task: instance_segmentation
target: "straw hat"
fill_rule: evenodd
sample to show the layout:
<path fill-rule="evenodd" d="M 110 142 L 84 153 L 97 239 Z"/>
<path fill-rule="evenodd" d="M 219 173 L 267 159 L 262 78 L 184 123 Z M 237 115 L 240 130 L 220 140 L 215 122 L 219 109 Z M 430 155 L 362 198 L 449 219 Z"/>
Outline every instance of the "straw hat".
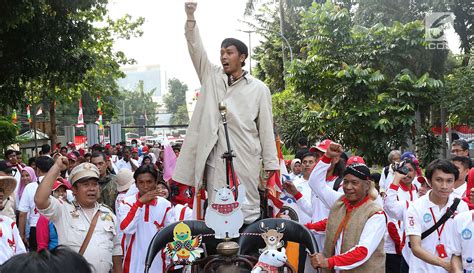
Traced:
<path fill-rule="evenodd" d="M 116 183 L 117 185 L 117 190 L 118 192 L 122 192 L 130 188 L 130 187 L 134 182 L 133 174 L 131 170 L 125 168 L 121 168 L 123 169 L 120 169 L 117 175 Z"/>
<path fill-rule="evenodd" d="M 0 176 L 0 189 L 2 189 L 4 193 L 5 198 L 6 198 L 11 195 L 14 191 L 16 187 L 17 182 L 15 178 L 11 176 Z"/>

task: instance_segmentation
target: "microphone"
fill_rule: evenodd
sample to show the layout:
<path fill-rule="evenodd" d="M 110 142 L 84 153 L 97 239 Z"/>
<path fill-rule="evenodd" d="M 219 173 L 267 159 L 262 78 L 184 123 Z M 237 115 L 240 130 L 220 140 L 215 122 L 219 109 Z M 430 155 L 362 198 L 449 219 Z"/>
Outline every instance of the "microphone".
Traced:
<path fill-rule="evenodd" d="M 227 110 L 226 108 L 226 104 L 224 102 L 220 102 L 219 105 L 219 110 L 221 114 L 222 115 L 226 115 Z"/>

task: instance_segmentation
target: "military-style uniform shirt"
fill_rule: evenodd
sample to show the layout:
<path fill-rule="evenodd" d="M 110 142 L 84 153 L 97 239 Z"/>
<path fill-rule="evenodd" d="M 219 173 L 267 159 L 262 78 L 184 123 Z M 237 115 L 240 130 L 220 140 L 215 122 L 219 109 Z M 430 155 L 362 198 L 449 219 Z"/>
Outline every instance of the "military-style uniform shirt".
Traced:
<path fill-rule="evenodd" d="M 117 196 L 118 192 L 117 191 L 116 176 L 112 174 L 108 174 L 105 176 L 100 178 L 98 182 L 99 182 L 100 188 L 100 197 L 98 201 L 100 203 L 102 203 L 106 205 L 111 208 L 112 208 L 113 212 L 116 213 L 115 203 Z"/>
<path fill-rule="evenodd" d="M 85 259 L 93 266 L 96 273 L 108 273 L 112 268 L 112 256 L 121 256 L 122 252 L 119 240 L 116 231 L 116 227 L 117 221 L 116 217 L 110 208 L 102 204 L 96 203 L 92 216 L 89 216 L 76 202 L 70 203 L 62 201 L 50 196 L 50 204 L 48 208 L 40 210 L 41 213 L 52 221 L 56 228 L 58 235 L 59 244 L 70 247 L 74 251 L 78 252 L 85 238 L 94 214 L 99 210 L 100 214 L 95 229 L 88 246 L 84 254 Z"/>

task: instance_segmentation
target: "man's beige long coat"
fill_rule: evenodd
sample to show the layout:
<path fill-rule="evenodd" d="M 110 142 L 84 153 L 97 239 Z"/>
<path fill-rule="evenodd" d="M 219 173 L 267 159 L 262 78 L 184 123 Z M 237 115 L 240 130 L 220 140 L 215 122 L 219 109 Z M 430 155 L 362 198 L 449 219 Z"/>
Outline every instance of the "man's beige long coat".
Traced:
<path fill-rule="evenodd" d="M 202 90 L 199 96 L 176 167 L 173 177 L 175 181 L 198 188 L 202 185 L 204 171 L 207 181 L 207 193 L 212 202 L 214 195 L 214 190 L 226 185 L 225 161 L 220 157 L 227 150 L 224 129 L 219 110 L 219 102 L 225 102 L 227 109 L 227 117 L 231 146 L 235 154 L 234 165 L 239 182 L 245 185 L 247 192 L 247 199 L 242 208 L 246 223 L 252 222 L 260 216 L 258 187 L 260 164 L 263 160 L 264 170 L 277 170 L 279 166 L 277 158 L 273 128 L 271 94 L 269 90 L 264 83 L 250 75 L 246 75 L 229 87 L 228 78 L 221 67 L 211 64 L 203 47 L 198 28 L 195 23 L 187 22 L 186 27 L 186 36 L 190 55 L 202 86 Z"/>

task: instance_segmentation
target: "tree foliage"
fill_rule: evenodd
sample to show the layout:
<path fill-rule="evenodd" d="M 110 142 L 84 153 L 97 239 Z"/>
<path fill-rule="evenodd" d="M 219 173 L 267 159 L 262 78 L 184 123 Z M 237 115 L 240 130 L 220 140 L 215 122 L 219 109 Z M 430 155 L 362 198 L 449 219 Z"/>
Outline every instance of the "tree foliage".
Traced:
<path fill-rule="evenodd" d="M 129 64 L 134 61 L 125 57 L 123 52 L 113 50 L 113 42 L 119 38 L 128 39 L 142 34 L 138 27 L 144 22 L 143 17 L 133 21 L 130 16 L 125 15 L 117 20 L 112 20 L 107 13 L 108 0 L 57 1 L 49 0 L 36 1 L 26 0 L 24 1 L 3 1 L 8 8 L 2 10 L 3 15 L 0 20 L 0 105 L 14 108 L 23 107 L 27 104 L 45 105 L 49 112 L 51 127 L 51 138 L 54 145 L 56 137 L 56 117 L 57 105 L 76 104 L 81 97 L 92 98 L 101 97 L 104 102 L 102 112 L 114 112 L 117 108 L 109 103 L 112 97 L 118 95 L 117 79 L 125 75 L 120 71 L 120 65 Z"/>
<path fill-rule="evenodd" d="M 412 137 L 411 131 L 415 121 L 415 110 L 424 108 L 426 112 L 437 97 L 438 90 L 442 87 L 442 82 L 429 76 L 428 70 L 429 66 L 423 67 L 417 64 L 407 52 L 413 52 L 413 56 L 425 54 L 423 34 L 424 30 L 422 22 L 416 21 L 405 24 L 397 23 L 390 27 L 378 24 L 368 28 L 353 24 L 348 10 L 327 2 L 322 5 L 314 4 L 303 16 L 301 27 L 301 38 L 302 50 L 306 56 L 295 61 L 289 79 L 290 87 L 316 105 L 301 121 L 301 127 L 310 132 L 328 137 L 354 149 L 357 153 L 365 156 L 369 162 L 385 162 L 385 156 L 391 148 L 408 145 L 404 142 Z"/>
<path fill-rule="evenodd" d="M 3 156 L 5 149 L 10 145 L 16 143 L 17 138 L 18 130 L 17 126 L 14 124 L 8 119 L 4 117 L 0 117 L 0 136 L 1 134 L 0 141 L 0 154 Z"/>
<path fill-rule="evenodd" d="M 299 8 L 284 10 L 284 27 L 294 50 L 295 61 L 289 71 L 283 68 L 279 30 L 279 6 L 271 1 L 248 0 L 248 6 L 265 40 L 256 48 L 254 58 L 259 60 L 254 74 L 268 84 L 275 93 L 273 97 L 275 121 L 283 140 L 292 146 L 299 135 L 307 135 L 311 139 L 328 137 L 341 142 L 358 154 L 364 155 L 369 162 L 384 163 L 386 155 L 391 148 L 402 148 L 411 143 L 422 143 L 419 136 L 427 135 L 426 128 L 439 125 L 440 120 L 439 111 L 440 107 L 447 107 L 452 121 L 465 123 L 472 119 L 471 107 L 466 106 L 472 101 L 472 67 L 466 67 L 466 53 L 462 57 L 462 64 L 445 49 L 430 50 L 425 40 L 425 28 L 423 20 L 427 12 L 450 11 L 455 14 L 455 30 L 460 37 L 463 53 L 468 52 L 472 46 L 472 20 L 467 20 L 466 14 L 473 10 L 468 3 L 457 3 L 460 1 L 367 0 L 315 1 L 310 7 L 299 1 L 290 4 Z M 261 3 L 260 13 L 256 11 L 255 3 Z M 427 159 L 437 151 L 428 151 Z M 289 1 L 281 1 L 286 9 Z M 434 144 L 429 148 L 437 149 Z"/>
<path fill-rule="evenodd" d="M 125 107 L 125 124 L 130 125 L 142 125 L 139 123 L 148 124 L 155 124 L 157 120 L 155 115 L 157 107 L 158 107 L 157 103 L 152 100 L 152 96 L 155 90 L 156 89 L 148 90 L 144 90 L 144 85 L 143 81 L 139 81 L 139 82 L 134 90 L 123 90 L 120 94 L 120 100 L 124 101 L 122 103 L 116 103 L 119 108 Z M 123 118 L 118 115 L 118 120 L 123 122 Z"/>
<path fill-rule="evenodd" d="M 449 114 L 449 120 L 451 125 L 464 124 L 468 124 L 474 127 L 474 109 L 473 105 L 474 99 L 474 67 L 471 63 L 469 66 L 461 67 L 455 69 L 445 77 L 446 85 L 446 90 L 445 88 L 446 95 L 443 99 L 444 102 Z"/>
<path fill-rule="evenodd" d="M 188 111 L 186 105 L 180 105 L 177 110 L 177 112 L 172 115 L 170 122 L 173 125 L 185 125 L 189 123 L 189 118 Z"/>
<path fill-rule="evenodd" d="M 180 79 L 173 78 L 168 81 L 168 85 L 169 93 L 165 95 L 164 99 L 168 112 L 172 114 L 171 123 L 176 125 L 183 124 L 187 124 L 189 121 L 188 114 L 186 106 L 186 91 L 188 91 L 188 86 L 179 80 Z"/>

